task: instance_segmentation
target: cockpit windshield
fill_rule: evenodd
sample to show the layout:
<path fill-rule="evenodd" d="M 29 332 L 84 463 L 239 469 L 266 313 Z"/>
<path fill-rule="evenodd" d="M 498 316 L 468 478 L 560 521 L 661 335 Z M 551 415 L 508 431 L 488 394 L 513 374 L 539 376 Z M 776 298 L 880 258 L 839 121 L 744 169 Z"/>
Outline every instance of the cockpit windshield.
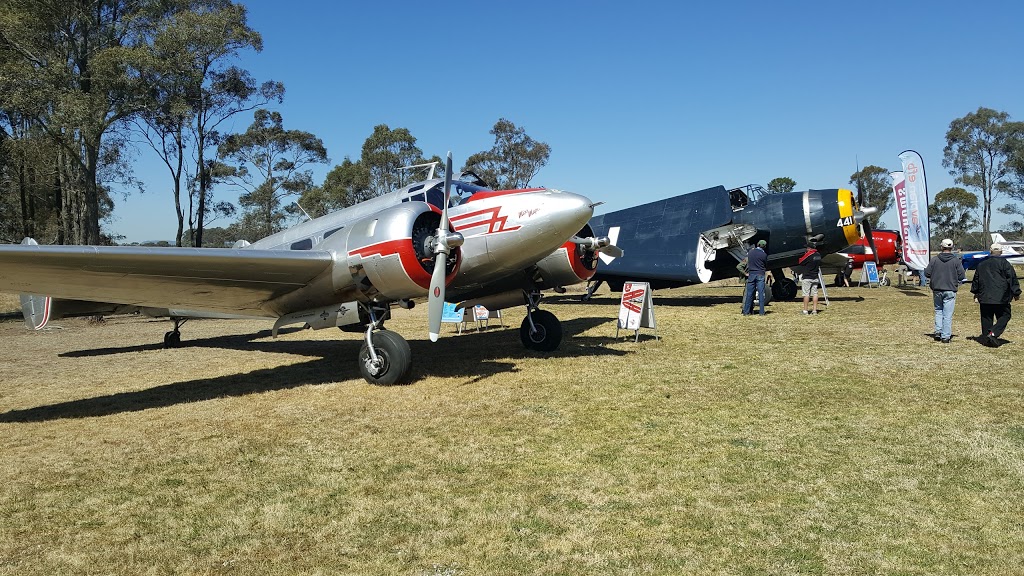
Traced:
<path fill-rule="evenodd" d="M 424 201 L 424 200 L 439 210 L 443 208 L 443 180 L 436 183 L 424 191 L 422 187 L 417 187 L 410 190 L 410 194 L 402 200 L 404 201 Z M 452 190 L 449 207 L 451 207 L 459 205 L 473 194 L 479 191 L 487 191 L 491 189 L 479 185 L 461 181 L 452 181 Z"/>

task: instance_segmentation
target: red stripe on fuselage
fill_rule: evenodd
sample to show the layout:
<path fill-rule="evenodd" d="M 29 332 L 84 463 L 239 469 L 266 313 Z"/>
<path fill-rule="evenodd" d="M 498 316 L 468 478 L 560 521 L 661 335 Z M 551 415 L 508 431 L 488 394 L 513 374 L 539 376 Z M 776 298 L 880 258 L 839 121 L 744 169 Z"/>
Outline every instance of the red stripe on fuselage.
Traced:
<path fill-rule="evenodd" d="M 488 227 L 484 234 L 518 230 L 521 226 L 506 227 L 508 216 L 499 216 L 502 206 L 495 207 L 450 217 L 451 224 L 457 232 L 462 232 L 483 226 Z M 485 219 L 472 222 L 459 226 L 457 223 L 477 216 L 488 215 L 489 217 Z"/>
<path fill-rule="evenodd" d="M 525 193 L 541 191 L 545 188 L 534 188 L 532 189 L 506 190 L 500 191 L 480 191 L 471 195 L 465 202 L 477 201 L 489 198 Z"/>
<path fill-rule="evenodd" d="M 419 261 L 412 246 L 411 237 L 402 239 L 386 241 L 364 247 L 349 252 L 349 255 L 358 255 L 365 259 L 375 255 L 383 258 L 395 255 L 399 257 L 401 265 L 407 276 L 417 285 L 426 290 L 430 288 L 431 274 L 425 270 Z M 452 272 L 446 276 L 446 286 L 453 280 L 461 265 L 461 250 L 458 255 L 457 263 Z"/>

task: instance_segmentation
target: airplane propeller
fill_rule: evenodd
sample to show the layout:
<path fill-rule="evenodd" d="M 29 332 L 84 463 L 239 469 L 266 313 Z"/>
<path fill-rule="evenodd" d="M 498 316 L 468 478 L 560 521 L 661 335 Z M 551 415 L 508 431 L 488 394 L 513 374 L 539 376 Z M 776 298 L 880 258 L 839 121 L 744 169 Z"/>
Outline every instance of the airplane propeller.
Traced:
<path fill-rule="evenodd" d="M 604 253 L 615 258 L 621 258 L 624 253 L 622 249 L 614 245 L 608 237 L 592 237 L 582 238 L 578 236 L 573 236 L 570 241 L 579 246 L 587 250 Z"/>
<path fill-rule="evenodd" d="M 860 222 L 865 236 L 872 251 L 876 265 L 879 265 L 879 257 L 876 248 L 870 223 L 866 217 L 877 212 L 877 208 L 864 206 L 865 198 L 858 166 L 858 171 L 856 184 L 857 188 L 857 203 L 861 213 L 861 217 Z"/>
<path fill-rule="evenodd" d="M 432 273 L 428 298 L 428 311 L 429 337 L 432 342 L 436 342 L 439 336 L 445 298 L 446 263 L 451 250 L 460 246 L 465 242 L 462 234 L 449 231 L 448 207 L 450 199 L 452 164 L 452 156 L 450 150 L 446 157 L 444 188 L 444 201 L 440 223 L 434 242 L 433 248 L 435 256 L 434 268 Z"/>

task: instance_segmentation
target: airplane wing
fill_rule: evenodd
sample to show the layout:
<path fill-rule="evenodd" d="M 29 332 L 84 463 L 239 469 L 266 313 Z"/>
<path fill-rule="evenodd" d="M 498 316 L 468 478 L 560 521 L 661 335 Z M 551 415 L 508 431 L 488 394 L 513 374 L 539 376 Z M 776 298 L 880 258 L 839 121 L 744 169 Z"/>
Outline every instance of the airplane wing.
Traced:
<path fill-rule="evenodd" d="M 47 295 L 52 297 L 163 308 L 180 308 L 268 316 L 278 315 L 262 307 L 264 303 L 305 286 L 332 267 L 333 255 L 326 251 L 250 250 L 206 248 L 117 247 L 7 245 L 0 247 L 0 291 Z"/>

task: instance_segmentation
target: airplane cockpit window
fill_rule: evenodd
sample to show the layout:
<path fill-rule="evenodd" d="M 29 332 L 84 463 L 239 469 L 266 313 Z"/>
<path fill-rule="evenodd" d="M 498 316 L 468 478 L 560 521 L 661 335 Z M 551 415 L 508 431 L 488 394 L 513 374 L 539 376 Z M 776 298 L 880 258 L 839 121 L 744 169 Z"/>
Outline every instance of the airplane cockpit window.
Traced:
<path fill-rule="evenodd" d="M 729 191 L 729 197 L 731 206 L 734 211 L 745 207 L 749 202 L 749 197 L 743 190 L 738 188 Z"/>
<path fill-rule="evenodd" d="M 444 208 L 444 203 L 443 184 L 439 184 L 426 191 L 426 199 L 428 203 L 440 210 Z"/>
<path fill-rule="evenodd" d="M 490 191 L 490 189 L 476 184 L 453 180 L 449 207 L 458 206 L 473 194 L 480 191 Z M 413 201 L 427 202 L 439 210 L 443 208 L 443 182 L 439 182 L 424 192 L 410 194 L 401 200 L 404 202 Z M 422 186 L 410 190 L 410 192 L 421 189 Z"/>
<path fill-rule="evenodd" d="M 291 246 L 291 250 L 310 250 L 312 247 L 312 239 L 306 237 L 306 239 L 292 243 Z"/>

